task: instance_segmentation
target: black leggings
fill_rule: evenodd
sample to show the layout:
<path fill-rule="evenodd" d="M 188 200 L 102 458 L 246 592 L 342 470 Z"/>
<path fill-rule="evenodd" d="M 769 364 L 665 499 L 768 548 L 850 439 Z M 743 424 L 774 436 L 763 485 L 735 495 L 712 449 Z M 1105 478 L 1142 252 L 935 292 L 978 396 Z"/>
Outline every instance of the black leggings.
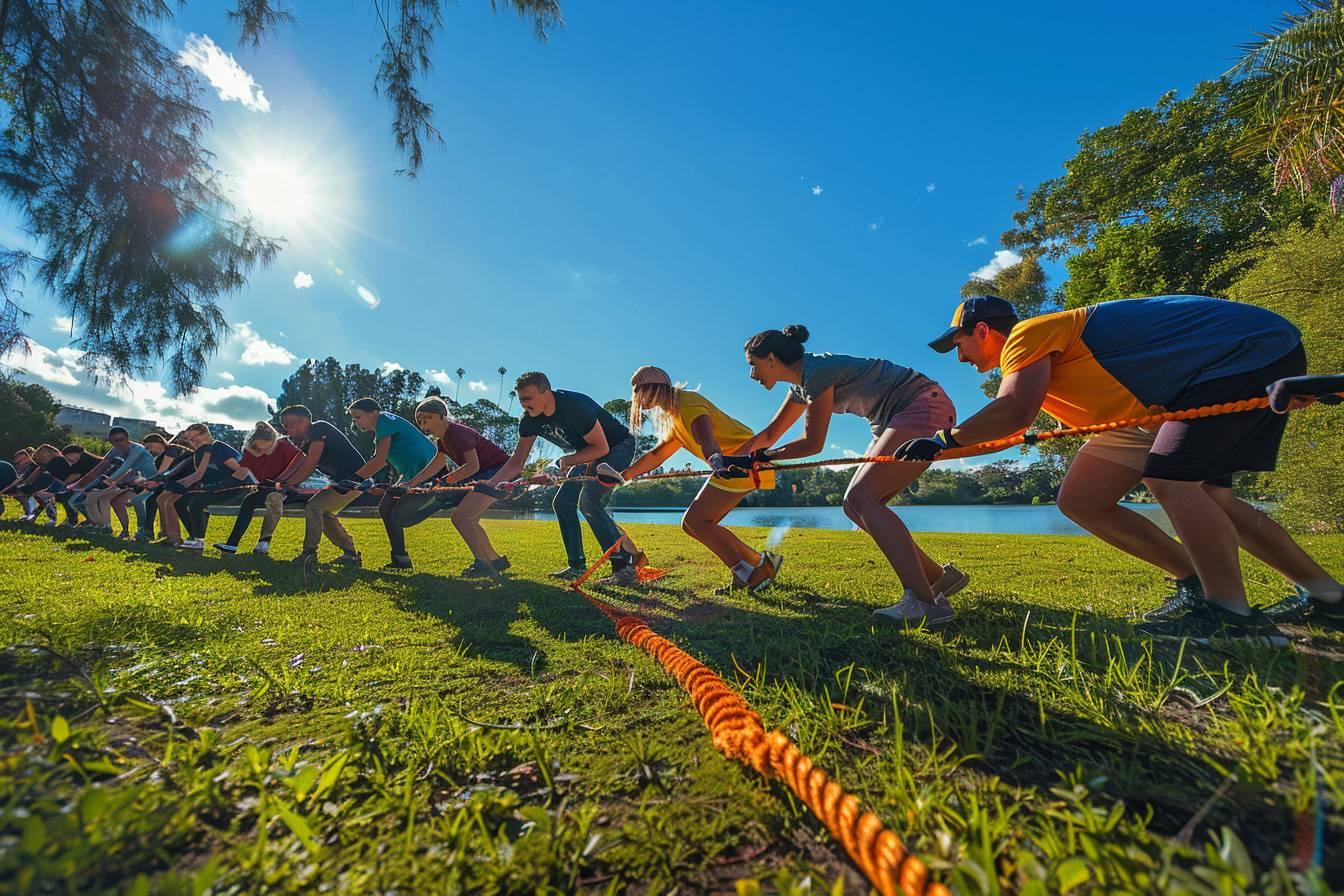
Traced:
<path fill-rule="evenodd" d="M 207 509 L 211 504 L 216 506 L 232 504 L 239 496 L 237 490 L 220 492 L 200 492 L 179 497 L 176 506 L 188 535 L 197 539 L 204 539 L 208 528 L 209 514 Z"/>

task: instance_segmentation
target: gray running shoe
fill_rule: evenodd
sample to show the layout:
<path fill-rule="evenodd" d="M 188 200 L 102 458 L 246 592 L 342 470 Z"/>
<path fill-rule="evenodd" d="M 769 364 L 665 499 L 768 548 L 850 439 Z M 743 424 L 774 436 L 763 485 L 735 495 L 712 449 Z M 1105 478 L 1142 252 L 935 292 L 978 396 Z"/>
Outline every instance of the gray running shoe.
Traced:
<path fill-rule="evenodd" d="M 572 581 L 582 576 L 586 570 L 582 568 L 572 566 L 550 573 L 548 577 L 567 581 Z"/>
<path fill-rule="evenodd" d="M 1277 626 L 1260 611 L 1252 610 L 1249 615 L 1243 616 L 1207 601 L 1183 615 L 1163 620 L 1141 623 L 1135 627 L 1136 634 L 1157 639 L 1186 640 L 1205 645 L 1221 641 L 1239 641 L 1270 647 L 1286 647 L 1290 640 Z"/>
<path fill-rule="evenodd" d="M 959 569 L 952 563 L 942 565 L 943 571 L 938 580 L 931 584 L 931 589 L 935 594 L 946 597 L 952 595 L 966 586 L 970 580 L 969 574 Z"/>
<path fill-rule="evenodd" d="M 1192 575 L 1174 582 L 1174 591 L 1161 606 L 1147 612 L 1143 616 L 1144 621 L 1153 622 L 1183 616 L 1192 610 L 1206 603 L 1202 585 L 1197 575 Z"/>

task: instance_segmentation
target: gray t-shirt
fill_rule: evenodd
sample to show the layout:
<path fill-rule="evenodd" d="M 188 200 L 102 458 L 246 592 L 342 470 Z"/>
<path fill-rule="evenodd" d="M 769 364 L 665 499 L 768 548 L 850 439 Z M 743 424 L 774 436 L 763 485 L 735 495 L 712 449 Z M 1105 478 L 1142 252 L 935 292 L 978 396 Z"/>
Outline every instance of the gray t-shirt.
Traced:
<path fill-rule="evenodd" d="M 132 442 L 129 447 L 127 455 L 115 469 L 115 474 L 109 477 L 114 481 L 128 481 L 135 478 L 137 474 L 146 478 L 154 475 L 156 471 L 156 461 L 151 452 L 140 443 Z"/>
<path fill-rule="evenodd" d="M 908 407 L 919 394 L 936 384 L 927 377 L 909 368 L 884 360 L 825 353 L 804 353 L 802 360 L 802 382 L 789 388 L 790 401 L 807 405 L 829 388 L 834 387 L 833 413 L 855 414 L 868 420 L 875 436 L 880 434 L 892 416 Z"/>

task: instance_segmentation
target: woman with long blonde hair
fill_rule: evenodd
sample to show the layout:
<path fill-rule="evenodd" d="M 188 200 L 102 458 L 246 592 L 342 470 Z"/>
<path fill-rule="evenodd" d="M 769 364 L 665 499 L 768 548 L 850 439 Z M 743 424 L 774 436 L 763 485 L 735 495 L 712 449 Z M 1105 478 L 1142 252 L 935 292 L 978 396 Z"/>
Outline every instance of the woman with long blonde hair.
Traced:
<path fill-rule="evenodd" d="M 756 475 L 724 463 L 723 456 L 735 454 L 754 434 L 750 428 L 724 413 L 704 396 L 673 383 L 667 372 L 655 366 L 640 367 L 632 376 L 631 430 L 639 432 L 647 412 L 653 423 L 659 441 L 655 447 L 635 460 L 622 474 L 626 481 L 651 471 L 667 461 L 680 448 L 707 462 L 714 471 L 682 517 L 682 529 L 713 552 L 733 573 L 731 586 L 756 593 L 772 585 L 784 558 L 769 551 L 755 551 L 720 523 L 755 488 L 774 488 L 774 472 L 766 470 Z"/>

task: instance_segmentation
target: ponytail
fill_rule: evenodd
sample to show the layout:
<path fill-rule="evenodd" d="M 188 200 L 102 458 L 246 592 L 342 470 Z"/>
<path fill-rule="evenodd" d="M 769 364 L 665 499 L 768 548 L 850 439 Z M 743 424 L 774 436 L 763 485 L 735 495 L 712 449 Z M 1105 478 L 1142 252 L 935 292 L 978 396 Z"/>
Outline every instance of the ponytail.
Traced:
<path fill-rule="evenodd" d="M 744 347 L 746 352 L 754 358 L 763 358 L 772 354 L 782 363 L 791 365 L 801 360 L 803 353 L 803 346 L 809 337 L 809 331 L 805 326 L 798 324 L 787 325 L 783 330 L 766 330 L 756 334 L 747 341 Z"/>

